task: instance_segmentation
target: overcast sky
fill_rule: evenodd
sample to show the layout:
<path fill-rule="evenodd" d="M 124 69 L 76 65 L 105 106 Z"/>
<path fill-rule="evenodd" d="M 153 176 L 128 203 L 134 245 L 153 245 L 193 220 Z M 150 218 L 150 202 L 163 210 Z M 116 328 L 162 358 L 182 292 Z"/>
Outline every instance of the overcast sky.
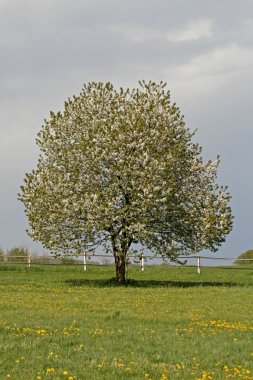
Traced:
<path fill-rule="evenodd" d="M 42 253 L 43 249 L 26 235 L 27 223 L 22 204 L 16 198 L 25 173 L 35 168 L 38 155 L 35 138 L 49 112 L 62 110 L 64 101 L 80 92 L 83 84 L 90 81 L 110 81 L 117 86 L 136 87 L 139 79 L 166 81 L 171 92 L 172 100 L 176 102 L 185 116 L 187 127 L 198 130 L 195 139 L 202 145 L 204 159 L 213 159 L 219 154 L 221 158 L 218 183 L 228 185 L 233 197 L 231 204 L 235 218 L 233 231 L 215 256 L 235 257 L 244 251 L 253 247 L 253 177 L 252 173 L 253 153 L 253 127 L 252 123 L 253 101 L 253 0 L 52 0 L 0 0 L 0 172 L 1 176 L 0 197 L 0 245 L 3 251 L 15 246 L 26 245 L 30 250 Z"/>

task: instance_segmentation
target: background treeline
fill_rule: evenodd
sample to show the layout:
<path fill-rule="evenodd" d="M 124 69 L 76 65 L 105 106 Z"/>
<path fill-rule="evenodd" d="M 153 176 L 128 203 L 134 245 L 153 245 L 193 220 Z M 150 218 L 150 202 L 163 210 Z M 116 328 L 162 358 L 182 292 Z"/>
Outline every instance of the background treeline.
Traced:
<path fill-rule="evenodd" d="M 68 257 L 56 259 L 52 256 L 51 258 L 49 254 L 47 254 L 40 256 L 30 252 L 27 247 L 23 246 L 20 247 L 14 247 L 9 250 L 8 249 L 5 253 L 0 247 L 0 262 L 11 262 L 15 263 L 24 262 L 28 262 L 28 258 L 30 258 L 30 262 L 32 263 L 51 264 L 78 264 L 82 263 L 82 261 L 74 257 Z"/>

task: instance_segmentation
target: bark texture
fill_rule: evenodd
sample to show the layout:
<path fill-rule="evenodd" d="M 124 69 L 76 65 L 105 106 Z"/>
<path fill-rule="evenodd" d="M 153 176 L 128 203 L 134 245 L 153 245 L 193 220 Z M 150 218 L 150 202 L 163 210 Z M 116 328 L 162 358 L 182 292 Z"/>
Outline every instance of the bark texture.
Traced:
<path fill-rule="evenodd" d="M 115 261 L 116 277 L 116 281 L 121 283 L 126 281 L 126 257 L 124 254 L 120 254 L 115 256 Z"/>

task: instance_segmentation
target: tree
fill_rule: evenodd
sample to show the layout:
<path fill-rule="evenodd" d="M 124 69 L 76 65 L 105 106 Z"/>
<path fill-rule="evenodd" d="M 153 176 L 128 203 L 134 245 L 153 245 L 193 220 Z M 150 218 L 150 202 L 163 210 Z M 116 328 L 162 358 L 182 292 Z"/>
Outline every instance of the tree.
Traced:
<path fill-rule="evenodd" d="M 65 102 L 64 112 L 51 113 L 38 135 L 37 144 L 41 150 L 37 169 L 26 175 L 19 199 L 25 204 L 25 209 L 31 228 L 28 232 L 32 238 L 39 241 L 55 255 L 62 255 L 92 249 L 97 246 L 104 246 L 106 252 L 113 252 L 116 269 L 116 280 L 125 282 L 125 266 L 127 257 L 137 242 L 155 255 L 159 254 L 176 262 L 179 255 L 185 255 L 205 249 L 216 251 L 232 228 L 232 217 L 229 205 L 230 195 L 226 188 L 220 187 L 215 183 L 219 157 L 212 162 L 203 163 L 200 146 L 190 141 L 195 133 L 186 128 L 178 107 L 170 102 L 170 93 L 165 90 L 166 84 L 141 81 L 139 89 L 115 90 L 110 83 L 90 83 L 84 86 L 80 95 Z"/>
<path fill-rule="evenodd" d="M 12 261 L 17 262 L 22 261 L 20 262 L 27 261 L 27 257 L 31 254 L 30 253 L 27 247 L 15 247 L 7 251 L 7 255 L 8 261 Z"/>
<path fill-rule="evenodd" d="M 234 264 L 240 265 L 243 264 L 253 264 L 253 250 L 247 250 L 247 251 L 241 254 L 234 262 Z"/>

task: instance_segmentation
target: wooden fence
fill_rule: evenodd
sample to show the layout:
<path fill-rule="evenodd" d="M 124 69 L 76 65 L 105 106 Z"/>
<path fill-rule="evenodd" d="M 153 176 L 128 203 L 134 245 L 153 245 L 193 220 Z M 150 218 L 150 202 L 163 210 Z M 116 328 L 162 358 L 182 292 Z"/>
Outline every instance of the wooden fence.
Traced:
<path fill-rule="evenodd" d="M 0 265 L 15 264 L 20 264 L 27 265 L 29 269 L 34 265 L 65 265 L 82 266 L 84 271 L 87 271 L 88 266 L 95 265 L 103 266 L 104 265 L 112 264 L 112 262 L 107 262 L 108 259 L 114 259 L 114 256 L 105 254 L 96 254 L 85 253 L 78 255 L 68 255 L 61 258 L 55 258 L 52 256 L 38 256 L 32 255 L 14 256 L 6 254 L 0 254 Z M 253 264 L 253 259 L 246 259 L 214 257 L 208 257 L 197 255 L 193 256 L 181 256 L 177 258 L 180 260 L 190 260 L 193 264 L 183 264 L 184 267 L 195 267 L 198 274 L 201 274 L 201 268 L 208 267 L 226 269 L 242 269 L 241 266 L 232 265 L 206 265 L 202 262 L 210 260 L 230 262 L 238 264 L 246 262 Z M 127 265 L 139 265 L 141 271 L 144 271 L 145 265 L 146 263 L 148 266 L 148 261 L 156 260 L 165 260 L 161 257 L 157 257 L 140 254 L 141 255 L 131 255 L 127 256 Z M 172 264 L 171 267 L 178 267 L 178 264 Z M 102 264 L 100 261 L 92 261 L 92 259 L 98 260 L 102 260 Z M 81 260 L 77 259 L 81 257 Z"/>

